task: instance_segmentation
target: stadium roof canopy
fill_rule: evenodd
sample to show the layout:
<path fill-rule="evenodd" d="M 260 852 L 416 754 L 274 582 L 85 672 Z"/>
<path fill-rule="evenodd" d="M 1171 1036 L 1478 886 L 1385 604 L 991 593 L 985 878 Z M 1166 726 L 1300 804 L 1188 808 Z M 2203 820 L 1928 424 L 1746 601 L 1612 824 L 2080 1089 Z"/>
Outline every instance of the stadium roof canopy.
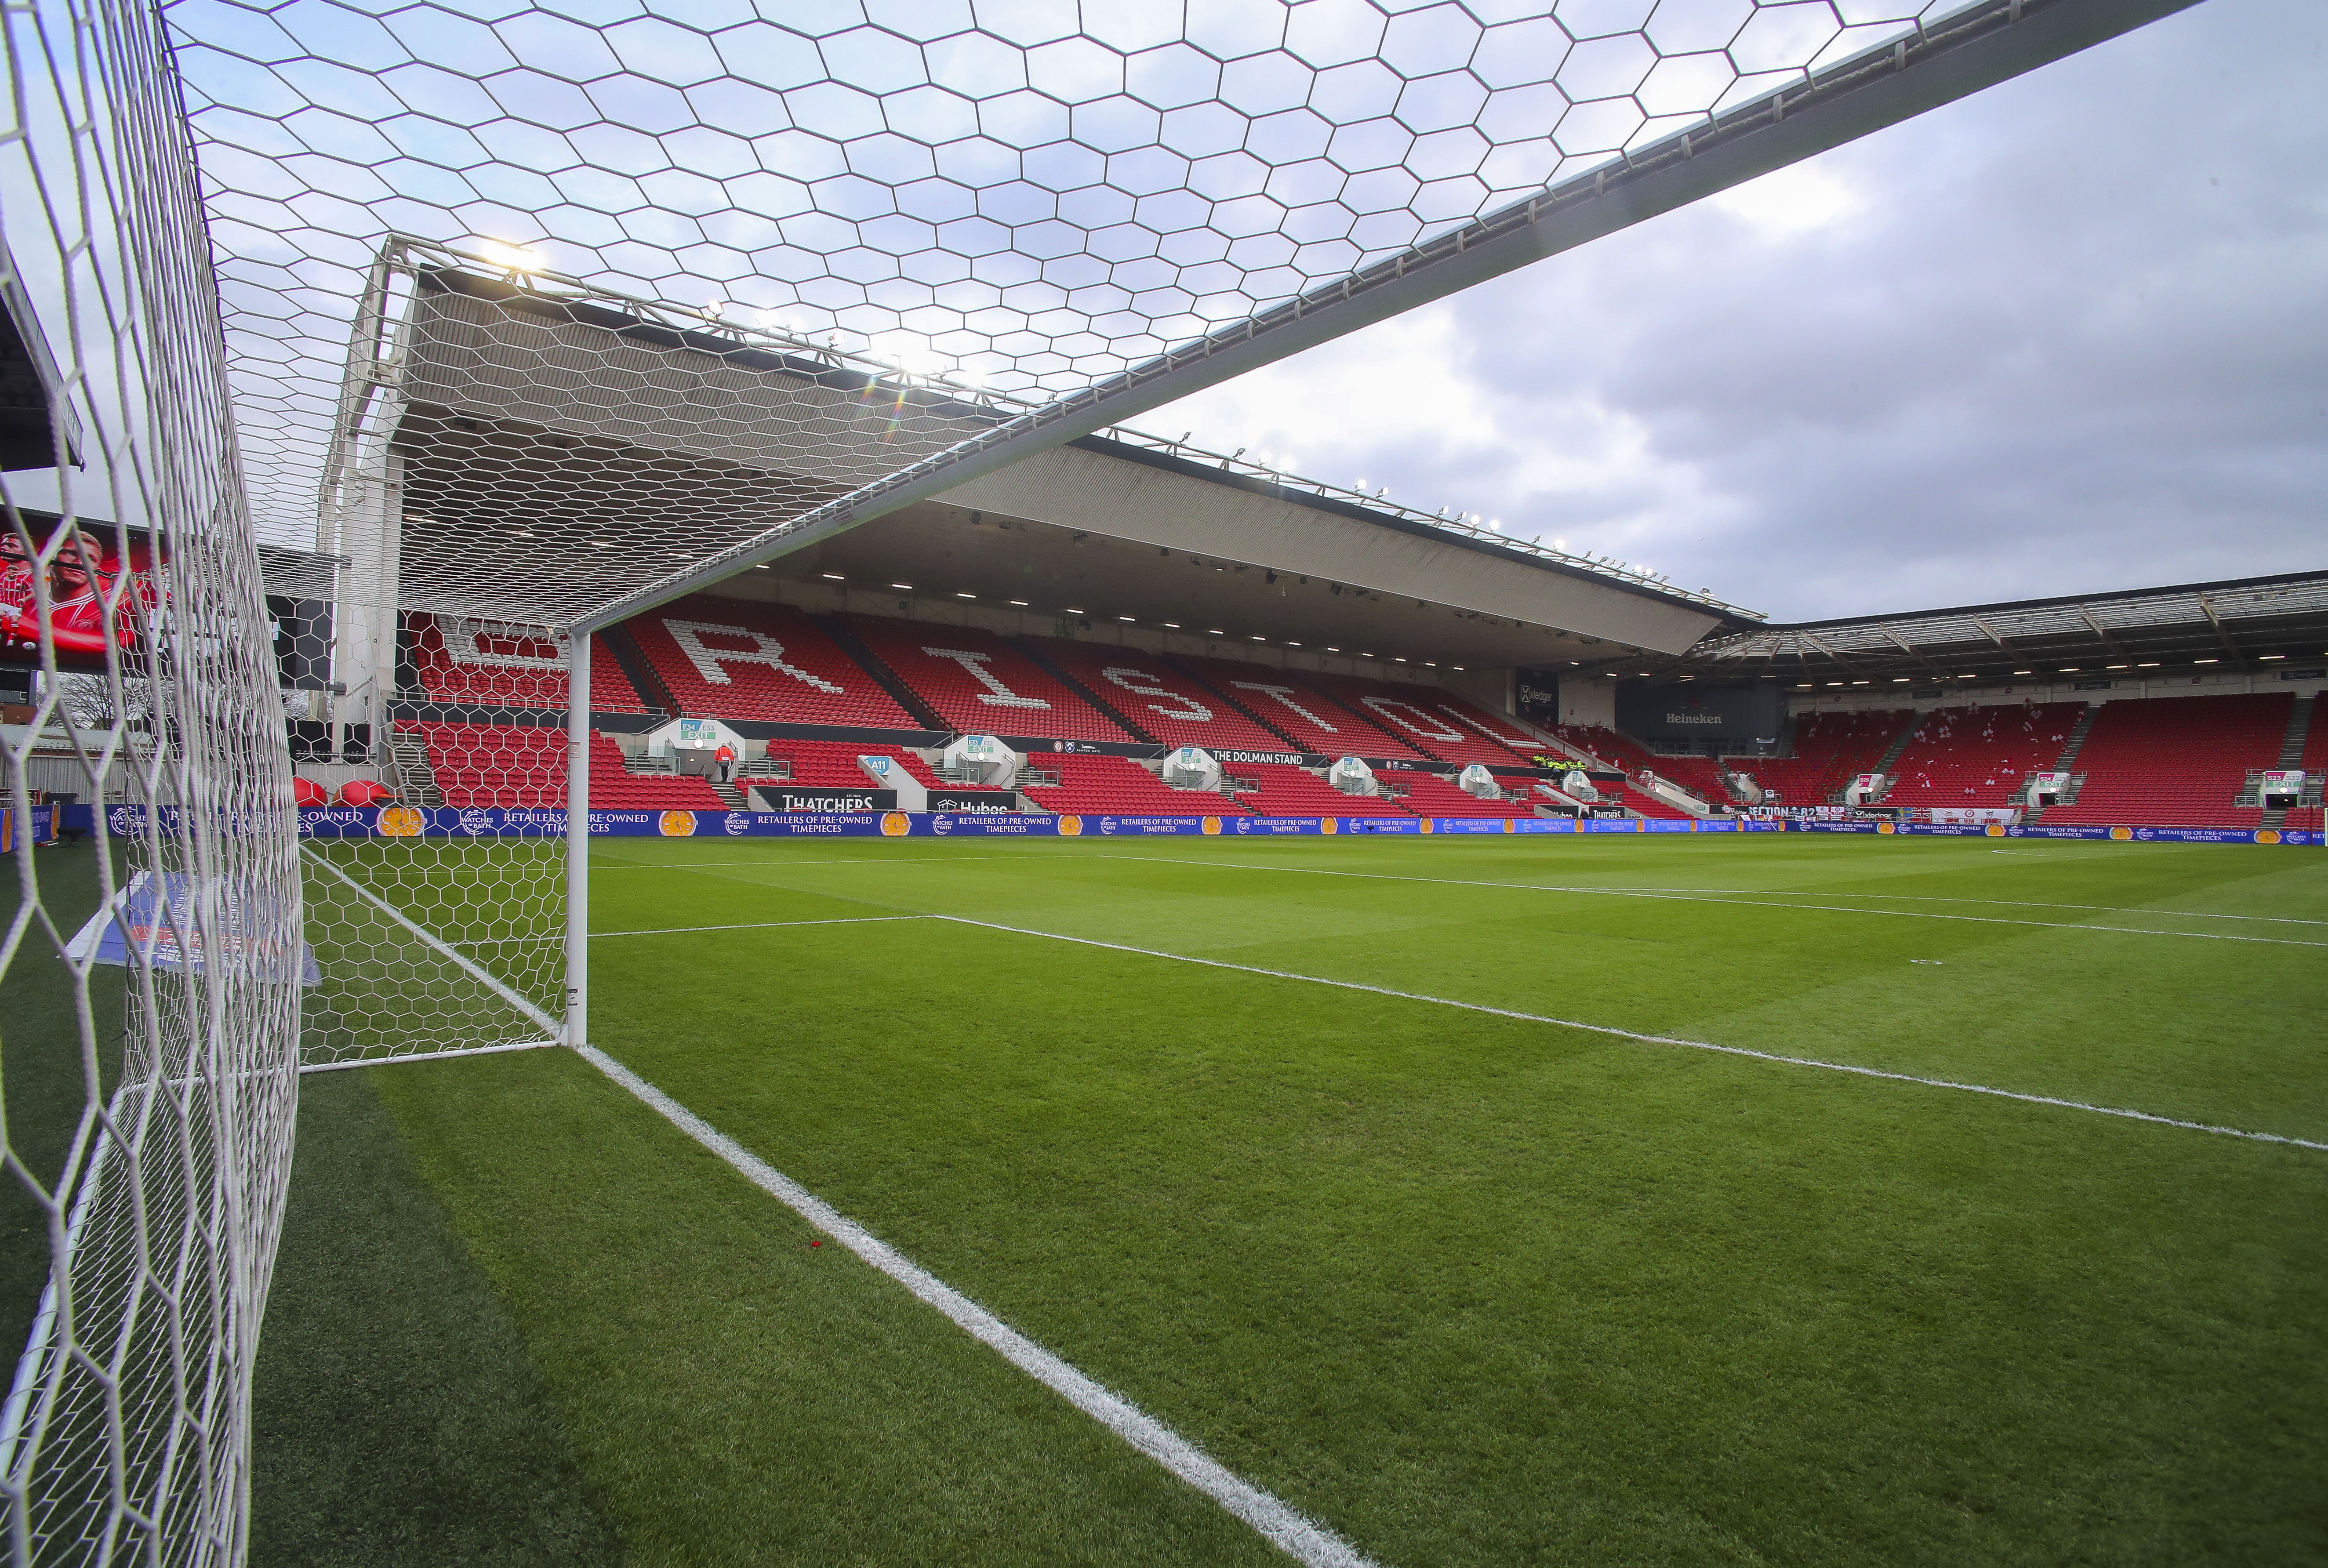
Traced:
<path fill-rule="evenodd" d="M 1877 616 L 1760 626 L 1713 634 L 1679 656 L 1598 661 L 1587 672 L 1674 679 L 1764 678 L 1825 686 L 2025 681 L 2156 672 L 2157 676 L 2328 666 L 2328 570 L 2096 595 L 2071 596 Z"/>
<path fill-rule="evenodd" d="M 899 409 L 933 387 L 1018 399 L 1000 421 L 899 420 L 881 441 L 830 441 L 753 508 L 698 507 L 666 550 L 566 554 L 554 604 L 512 578 L 509 615 L 598 624 L 977 477 L 1249 369 L 1780 166 L 2124 32 L 2192 0 L 1320 0 L 1184 5 L 1174 0 L 838 0 L 759 14 L 741 0 L 694 0 L 661 16 L 636 4 L 175 0 L 165 10 L 185 87 L 219 277 L 241 453 L 260 523 L 279 540 L 347 554 L 397 485 L 376 446 L 400 421 L 400 353 L 423 272 L 468 259 L 573 299 L 642 300 L 779 355 L 844 349 L 886 360 Z M 539 369 L 587 375 L 545 339 Z M 813 388 L 803 407 L 829 415 L 835 401 Z"/>

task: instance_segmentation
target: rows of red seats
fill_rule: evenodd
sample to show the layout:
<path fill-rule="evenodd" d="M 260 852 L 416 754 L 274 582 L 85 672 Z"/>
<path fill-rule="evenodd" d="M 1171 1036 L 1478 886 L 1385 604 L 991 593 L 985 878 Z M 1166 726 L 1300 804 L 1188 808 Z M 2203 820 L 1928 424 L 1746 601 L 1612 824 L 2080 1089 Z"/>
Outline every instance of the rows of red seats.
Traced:
<path fill-rule="evenodd" d="M 697 595 L 634 618 L 624 626 L 683 714 L 735 719 L 906 729 L 923 728 L 809 615 L 785 606 Z"/>
<path fill-rule="evenodd" d="M 1343 793 L 1308 770 L 1288 764 L 1238 765 L 1225 769 L 1231 779 L 1226 786 L 1255 813 L 1272 816 L 1402 815 L 1405 812 L 1394 800 L 1356 796 Z"/>
<path fill-rule="evenodd" d="M 2269 693 L 2120 700 L 2103 704 L 2073 768 L 2086 776 L 2077 803 L 2047 810 L 2046 824 L 2253 827 L 2261 822 L 2261 810 L 2233 805 L 2249 770 L 2276 766 L 2292 710 L 2293 694 Z"/>
<path fill-rule="evenodd" d="M 738 785 L 751 781 L 781 782 L 818 788 L 871 788 L 874 783 L 855 759 L 863 755 L 891 756 L 909 777 L 929 787 L 939 787 L 940 781 L 917 753 L 901 745 L 777 738 L 767 741 L 764 756 L 749 759 L 738 768 Z M 783 769 L 770 765 L 776 763 L 788 765 Z"/>
<path fill-rule="evenodd" d="M 1817 711 L 1797 719 L 1792 758 L 1735 759 L 1735 766 L 1748 774 L 1764 791 L 1776 793 L 1785 806 L 1826 804 L 1854 775 L 1871 771 L 1914 715 L 1907 709 Z"/>
<path fill-rule="evenodd" d="M 1244 709 L 1288 738 L 1296 751 L 1315 755 L 1418 758 L 1422 755 L 1336 699 L 1317 690 L 1295 672 L 1224 660 L 1185 655 L 1175 661 L 1211 689 Z"/>
<path fill-rule="evenodd" d="M 1028 797 L 1053 812 L 1104 815 L 1201 815 L 1242 814 L 1243 808 L 1226 796 L 1210 792 L 1174 789 L 1138 763 L 1120 756 L 1037 752 L 1027 759 L 1028 769 L 1056 772 L 1057 784 L 1022 782 L 1021 790 Z"/>
<path fill-rule="evenodd" d="M 849 624 L 871 653 L 958 732 L 1129 743 L 1133 738 L 1071 689 L 999 636 L 978 629 L 851 615 Z"/>
<path fill-rule="evenodd" d="M 567 803 L 567 751 L 565 732 L 552 728 L 403 721 L 398 728 L 419 732 L 445 803 L 449 806 L 562 807 Z M 627 771 L 622 752 L 614 741 L 594 730 L 590 742 L 590 793 L 593 808 L 606 810 L 671 809 L 721 810 L 726 803 L 703 778 L 671 775 L 634 775 Z"/>
<path fill-rule="evenodd" d="M 1430 774 L 1395 772 L 1385 775 L 1395 786 L 1405 786 L 1400 803 L 1415 814 L 1431 817 L 1468 818 L 1531 818 L 1536 813 L 1526 799 L 1483 799 L 1472 795 L 1448 780 Z M 1525 789 L 1522 781 L 1512 781 L 1509 788 Z"/>
<path fill-rule="evenodd" d="M 426 696 L 449 705 L 564 711 L 569 699 L 564 649 L 551 635 L 539 629 L 491 621 L 408 612 L 404 616 L 418 684 Z M 596 712 L 644 712 L 647 709 L 610 653 L 603 637 L 594 635 L 591 646 L 591 708 Z"/>
<path fill-rule="evenodd" d="M 1377 728 L 1397 737 L 1404 746 L 1439 761 L 1500 765 L 1529 759 L 1531 741 L 1516 729 L 1444 690 L 1322 673 L 1304 672 L 1300 678 L 1309 686 L 1334 697 L 1343 707 L 1367 718 Z M 1489 736 L 1509 737 L 1507 742 Z"/>
<path fill-rule="evenodd" d="M 1938 709 L 1929 712 L 1891 771 L 1898 782 L 1882 803 L 1887 806 L 1920 807 L 2004 806 L 2030 773 L 2051 770 L 2084 712 L 2083 702 L 2045 704 L 1991 705 Z"/>
<path fill-rule="evenodd" d="M 1166 745 L 1281 752 L 1288 745 L 1283 737 L 1263 728 L 1231 703 L 1162 658 L 1131 649 L 1046 639 L 1040 644 L 1047 657 L 1138 727 Z"/>

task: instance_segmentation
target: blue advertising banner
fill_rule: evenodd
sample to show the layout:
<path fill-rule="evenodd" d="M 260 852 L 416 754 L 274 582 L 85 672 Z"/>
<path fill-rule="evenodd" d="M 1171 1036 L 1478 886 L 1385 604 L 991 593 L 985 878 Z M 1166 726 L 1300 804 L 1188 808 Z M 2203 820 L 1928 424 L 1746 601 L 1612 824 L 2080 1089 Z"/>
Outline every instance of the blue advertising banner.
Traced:
<path fill-rule="evenodd" d="M 2317 846 L 2327 837 L 2318 831 L 2240 828 L 1898 823 L 1887 821 L 1797 821 L 1747 819 L 1397 818 L 1216 816 L 1115 816 L 979 812 L 815 813 L 722 811 L 592 811 L 591 834 L 617 837 L 1053 837 L 1638 834 L 1790 831 L 1923 837 L 2004 837 L 2105 841 Z M 396 805 L 318 808 L 299 811 L 299 833 L 311 838 L 563 837 L 567 812 L 554 808 L 416 807 Z M 35 840 L 47 836 L 52 811 L 64 833 L 94 832 L 99 808 L 77 805 L 33 808 Z M 120 803 L 102 808 L 106 830 L 114 836 L 135 837 L 146 831 L 147 808 Z M 161 814 L 164 832 L 175 831 L 177 812 L 174 807 Z"/>

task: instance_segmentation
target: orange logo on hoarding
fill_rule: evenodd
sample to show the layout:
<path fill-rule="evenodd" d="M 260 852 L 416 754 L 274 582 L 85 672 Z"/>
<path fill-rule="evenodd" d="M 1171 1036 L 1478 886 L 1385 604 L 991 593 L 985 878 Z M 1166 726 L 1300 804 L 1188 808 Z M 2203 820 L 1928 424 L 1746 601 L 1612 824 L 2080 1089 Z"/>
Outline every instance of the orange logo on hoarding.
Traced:
<path fill-rule="evenodd" d="M 2114 841 L 2129 841 L 2133 836 L 2131 828 L 2117 826 L 2109 829 L 2109 838 Z"/>
<path fill-rule="evenodd" d="M 891 812 L 883 814 L 880 821 L 880 831 L 884 836 L 906 836 L 909 834 L 911 825 L 909 814 L 902 812 Z"/>
<path fill-rule="evenodd" d="M 1201 832 L 1206 835 L 1218 835 L 1222 830 L 1222 822 L 1218 816 L 1206 816 L 1201 820 Z"/>
<path fill-rule="evenodd" d="M 1331 818 L 1322 818 L 1320 822 L 1320 830 L 1321 835 L 1331 835 L 1337 832 L 1338 825 L 1338 820 Z"/>
<path fill-rule="evenodd" d="M 662 836 L 692 836 L 696 829 L 696 817 L 692 812 L 679 810 L 671 810 L 662 812 L 659 819 L 659 831 Z"/>
<path fill-rule="evenodd" d="M 2263 829 L 2258 831 L 2255 835 L 2255 841 L 2259 844 L 2267 845 L 2274 845 L 2281 842 L 2281 834 L 2277 830 Z"/>
<path fill-rule="evenodd" d="M 1503 831 L 1507 834 L 1516 833 L 1516 819 L 1506 817 Z"/>
<path fill-rule="evenodd" d="M 1419 831 L 1423 834 L 1430 834 L 1433 832 L 1435 825 L 1432 819 L 1425 817 L 1420 820 Z"/>
<path fill-rule="evenodd" d="M 421 836 L 426 825 L 426 817 L 419 810 L 408 806 L 399 805 L 382 808 L 377 820 L 376 831 L 380 836 L 399 838 Z"/>
<path fill-rule="evenodd" d="M 1061 836 L 1080 836 L 1082 830 L 1082 821 L 1079 815 L 1059 815 L 1057 822 L 1056 831 Z"/>
<path fill-rule="evenodd" d="M 1991 822 L 1986 825 L 1985 831 L 1987 837 L 1999 837 L 2005 836 L 2005 828 L 2002 822 Z"/>
<path fill-rule="evenodd" d="M 1876 827 L 1876 831 L 1879 835 L 1892 835 L 1897 832 L 1896 823 L 1889 821 L 1879 821 Z"/>

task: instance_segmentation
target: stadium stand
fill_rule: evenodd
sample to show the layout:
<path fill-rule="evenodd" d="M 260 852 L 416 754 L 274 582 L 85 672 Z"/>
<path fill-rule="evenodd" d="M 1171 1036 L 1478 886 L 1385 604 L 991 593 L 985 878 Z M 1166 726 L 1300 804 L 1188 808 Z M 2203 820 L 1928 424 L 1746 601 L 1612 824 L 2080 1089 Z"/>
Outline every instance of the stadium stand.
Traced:
<path fill-rule="evenodd" d="M 1515 728 L 1496 722 L 1478 709 L 1440 689 L 1305 671 L 1301 681 L 1336 699 L 1341 705 L 1367 718 L 1375 727 L 1398 737 L 1405 746 L 1436 760 L 1452 763 L 1478 762 L 1497 765 L 1528 760 L 1531 754 L 1516 748 L 1530 744 Z M 1478 732 L 1490 725 L 1496 733 L 1511 735 L 1514 743 L 1505 746 Z"/>
<path fill-rule="evenodd" d="M 1399 815 L 1404 811 L 1394 799 L 1351 796 L 1327 784 L 1321 777 L 1300 767 L 1284 764 L 1236 765 L 1227 769 L 1225 790 L 1256 813 L 1279 816 Z"/>
<path fill-rule="evenodd" d="M 1209 688 L 1252 713 L 1282 735 L 1300 752 L 1315 755 L 1411 758 L 1422 759 L 1421 754 L 1310 685 L 1293 672 L 1197 656 L 1183 656 L 1175 662 Z"/>
<path fill-rule="evenodd" d="M 1055 663 L 1160 742 L 1166 745 L 1282 752 L 1287 740 L 1267 729 L 1161 658 L 1126 648 L 1088 645 L 1056 639 L 1041 639 L 1041 649 Z"/>
<path fill-rule="evenodd" d="M 2308 778 L 2315 780 L 2328 774 L 2328 694 L 2314 699 L 2305 741 L 2295 765 L 2305 770 Z M 2287 828 L 2318 831 L 2328 824 L 2328 812 L 2321 806 L 2300 806 L 2288 811 L 2282 825 Z"/>
<path fill-rule="evenodd" d="M 1802 716 L 1797 720 L 1793 757 L 1740 759 L 1735 764 L 1765 791 L 1778 793 L 1783 804 L 1794 806 L 1826 804 L 1854 774 L 1871 771 L 1914 716 L 1906 709 L 1818 712 Z"/>
<path fill-rule="evenodd" d="M 1719 805 L 1732 798 L 1721 779 L 1717 760 L 1702 757 L 1657 755 L 1636 740 L 1613 729 L 1597 726 L 1559 726 L 1554 732 L 1562 738 L 1627 774 L 1629 780 L 1645 770 L 1654 773 L 1710 805 Z M 1644 811 L 1642 814 L 1664 818 L 1690 816 L 1690 812 L 1676 811 L 1660 800 L 1655 811 Z M 1645 793 L 1629 788 L 1624 804 L 1636 805 L 1635 796 Z"/>
<path fill-rule="evenodd" d="M 628 620 L 624 627 L 685 715 L 734 719 L 906 729 L 923 728 L 807 615 L 785 607 L 698 595 Z"/>
<path fill-rule="evenodd" d="M 404 615 L 418 688 L 428 698 L 448 705 L 562 711 L 568 705 L 568 684 L 563 655 L 554 640 L 537 629 L 500 623 L 412 612 Z M 594 635 L 591 651 L 591 709 L 598 712 L 647 712 L 649 709 L 624 674 L 603 637 Z"/>
<path fill-rule="evenodd" d="M 962 732 L 1129 743 L 1135 738 L 1027 656 L 993 634 L 970 628 L 850 615 L 847 624 L 874 656 L 949 724 Z"/>
<path fill-rule="evenodd" d="M 906 746 L 887 744 L 776 738 L 767 741 L 765 757 L 750 759 L 735 781 L 740 789 L 754 784 L 788 783 L 821 788 L 871 788 L 874 783 L 855 760 L 861 755 L 880 755 L 894 758 L 910 777 L 931 788 L 942 784 L 923 757 Z"/>
<path fill-rule="evenodd" d="M 1237 802 L 1216 793 L 1173 789 L 1135 761 L 1118 756 L 1063 753 L 1030 753 L 1023 767 L 1037 773 L 1056 773 L 1058 784 L 1027 783 L 1028 773 L 1021 771 L 1021 793 L 1053 812 L 1107 815 L 1242 815 L 1245 810 Z"/>
<path fill-rule="evenodd" d="M 1485 800 L 1474 796 L 1445 779 L 1435 775 L 1400 772 L 1389 775 L 1394 787 L 1403 786 L 1405 792 L 1399 801 L 1406 809 L 1421 816 L 1459 818 L 1528 818 L 1535 815 L 1534 808 L 1525 799 Z"/>
<path fill-rule="evenodd" d="M 1691 820 L 1695 814 L 1674 806 L 1629 779 L 1621 795 L 1614 799 L 1612 803 L 1620 804 L 1645 818 L 1662 820 Z M 1604 799 L 1610 798 L 1610 791 L 1604 786 Z"/>
<path fill-rule="evenodd" d="M 2048 824 L 2257 827 L 2262 811 L 2234 805 L 2249 769 L 2275 765 L 2294 705 L 2291 693 L 2126 699 L 2104 704 L 2077 758 L 2075 770 L 2087 775 L 2077 803 L 2048 809 L 2043 821 Z"/>
<path fill-rule="evenodd" d="M 2071 702 L 2019 706 L 1990 705 L 1940 709 L 1929 712 L 1890 771 L 1898 781 L 1881 803 L 1888 807 L 2004 806 L 2030 773 L 2051 769 L 2085 711 L 2085 703 Z"/>
<path fill-rule="evenodd" d="M 567 758 L 565 732 L 552 728 L 399 721 L 399 729 L 419 733 L 446 806 L 562 807 L 567 803 Z M 591 806 L 605 810 L 722 810 L 726 803 L 703 778 L 691 776 L 632 775 L 615 742 L 594 730 L 590 743 Z"/>

